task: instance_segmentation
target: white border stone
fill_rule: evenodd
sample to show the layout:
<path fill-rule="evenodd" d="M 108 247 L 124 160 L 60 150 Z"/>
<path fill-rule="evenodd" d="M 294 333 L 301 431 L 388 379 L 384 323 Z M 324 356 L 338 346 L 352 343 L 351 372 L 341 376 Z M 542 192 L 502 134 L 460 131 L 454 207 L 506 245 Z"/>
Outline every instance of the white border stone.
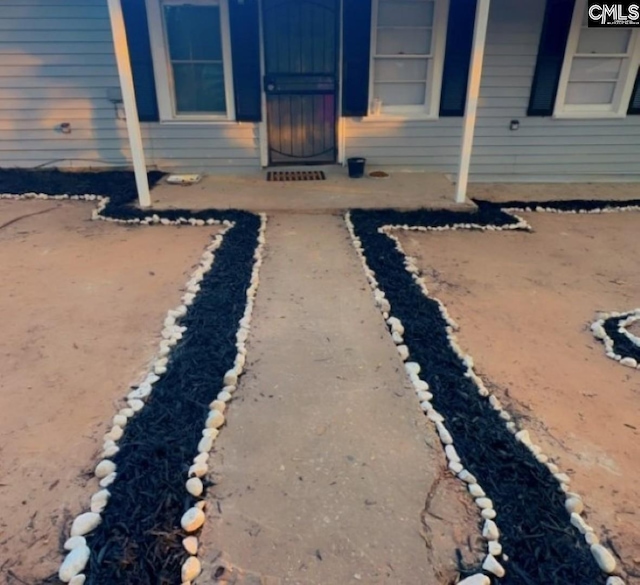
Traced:
<path fill-rule="evenodd" d="M 616 361 L 622 365 L 640 370 L 640 364 L 635 358 L 628 356 L 622 356 L 614 352 L 614 341 L 606 332 L 604 325 L 607 320 L 612 319 L 618 319 L 618 332 L 629 340 L 635 346 L 640 347 L 640 338 L 628 331 L 627 327 L 633 323 L 640 320 L 640 307 L 631 311 L 623 312 L 619 312 L 601 313 L 598 319 L 591 324 L 590 329 L 593 335 L 604 344 L 606 356 Z"/>
<path fill-rule="evenodd" d="M 236 389 L 238 382 L 244 371 L 247 351 L 246 344 L 250 330 L 254 304 L 260 280 L 260 270 L 263 260 L 263 256 L 266 239 L 265 235 L 267 224 L 267 214 L 260 214 L 261 222 L 257 239 L 258 243 L 254 253 L 254 261 L 249 288 L 246 293 L 247 302 L 243 316 L 240 320 L 236 336 L 236 344 L 237 352 L 233 368 L 224 375 L 223 386 L 217 397 L 210 405 L 210 413 L 207 419 L 198 448 L 198 453 L 193 460 L 194 464 L 190 467 L 185 485 L 187 492 L 195 497 L 200 497 L 202 493 L 202 484 L 199 478 L 205 475 L 209 471 L 207 463 L 210 451 L 225 421 L 225 413 L 227 405 Z M 189 541 L 189 551 L 190 555 L 182 566 L 183 585 L 190 585 L 201 571 L 195 570 L 200 566 L 197 557 L 198 545 L 197 541 Z M 202 498 L 186 514 L 196 514 L 195 510 L 200 509 L 204 513 L 205 502 Z M 194 478 L 198 478 L 199 483 L 195 482 Z"/>

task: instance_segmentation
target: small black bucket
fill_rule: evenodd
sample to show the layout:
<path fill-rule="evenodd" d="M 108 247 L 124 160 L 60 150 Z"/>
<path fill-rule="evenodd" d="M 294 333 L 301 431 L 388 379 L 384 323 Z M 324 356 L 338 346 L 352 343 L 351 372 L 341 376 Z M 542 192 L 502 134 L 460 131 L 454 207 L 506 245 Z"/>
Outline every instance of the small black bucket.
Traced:
<path fill-rule="evenodd" d="M 366 159 L 361 157 L 353 157 L 347 159 L 348 167 L 348 173 L 350 178 L 361 178 L 364 176 L 364 172 L 366 161 Z"/>

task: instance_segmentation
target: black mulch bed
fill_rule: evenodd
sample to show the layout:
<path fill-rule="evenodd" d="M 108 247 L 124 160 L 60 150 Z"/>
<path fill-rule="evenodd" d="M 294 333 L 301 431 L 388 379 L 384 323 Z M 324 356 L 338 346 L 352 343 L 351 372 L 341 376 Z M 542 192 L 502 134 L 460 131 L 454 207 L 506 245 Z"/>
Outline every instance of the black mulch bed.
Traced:
<path fill-rule="evenodd" d="M 618 317 L 611 317 L 604 320 L 603 327 L 606 333 L 611 339 L 613 342 L 613 351 L 618 355 L 635 359 L 640 364 L 640 347 L 634 343 L 625 335 L 618 331 L 619 323 L 629 317 L 629 314 L 625 314 Z"/>
<path fill-rule="evenodd" d="M 129 171 L 111 171 L 89 172 L 61 171 L 57 169 L 47 170 L 12 169 L 0 169 L 0 194 L 11 194 L 40 193 L 50 195 L 83 195 L 90 194 L 110 197 L 113 203 L 122 205 L 136 200 L 137 194 L 134 174 Z M 150 189 L 156 185 L 165 174 L 159 171 L 149 171 L 148 176 Z"/>
<path fill-rule="evenodd" d="M 515 200 L 503 202 L 494 202 L 478 199 L 472 199 L 475 204 L 482 210 L 495 209 L 525 209 L 533 211 L 538 208 L 554 209 L 562 212 L 587 212 L 606 208 L 613 209 L 622 209 L 632 206 L 640 206 L 640 199 L 620 200 L 616 201 L 598 200 L 568 200 L 546 201 L 519 201 Z"/>
<path fill-rule="evenodd" d="M 502 225 L 516 223 L 515 219 L 501 211 L 499 206 L 481 206 L 479 213 L 461 213 L 446 211 L 397 212 L 393 211 L 354 211 L 351 215 L 357 237 L 361 239 L 367 261 L 391 305 L 393 315 L 401 320 L 405 328 L 404 337 L 412 359 L 421 365 L 423 377 L 432 389 L 434 406 L 446 419 L 446 423 L 465 468 L 475 475 L 489 498 L 493 500 L 498 515 L 496 521 L 501 531 L 501 542 L 509 560 L 501 560 L 508 574 L 500 582 L 510 585 L 602 584 L 607 580 L 597 566 L 583 537 L 571 524 L 558 483 L 546 466 L 538 462 L 527 448 L 515 438 L 486 399 L 481 397 L 472 381 L 464 376 L 465 368 L 449 344 L 446 332 L 446 323 L 435 301 L 425 297 L 404 266 L 404 259 L 391 239 L 376 230 L 384 224 L 407 224 L 411 226 L 444 226 L 453 223 L 469 223 Z"/>

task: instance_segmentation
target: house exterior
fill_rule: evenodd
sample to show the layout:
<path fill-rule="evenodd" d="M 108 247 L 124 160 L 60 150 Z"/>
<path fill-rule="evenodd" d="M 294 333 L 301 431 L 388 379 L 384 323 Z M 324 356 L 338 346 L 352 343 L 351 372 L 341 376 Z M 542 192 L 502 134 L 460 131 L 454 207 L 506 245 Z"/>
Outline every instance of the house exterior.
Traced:
<path fill-rule="evenodd" d="M 241 173 L 282 164 L 341 164 L 350 156 L 365 156 L 369 163 L 393 170 L 415 170 L 458 173 L 466 157 L 470 180 L 515 181 L 615 181 L 640 179 L 640 92 L 637 81 L 640 58 L 640 27 L 587 28 L 587 0 L 4 0 L 0 5 L 0 167 L 131 165 L 140 149 L 146 166 L 168 171 Z M 136 146 L 136 127 L 142 144 Z"/>

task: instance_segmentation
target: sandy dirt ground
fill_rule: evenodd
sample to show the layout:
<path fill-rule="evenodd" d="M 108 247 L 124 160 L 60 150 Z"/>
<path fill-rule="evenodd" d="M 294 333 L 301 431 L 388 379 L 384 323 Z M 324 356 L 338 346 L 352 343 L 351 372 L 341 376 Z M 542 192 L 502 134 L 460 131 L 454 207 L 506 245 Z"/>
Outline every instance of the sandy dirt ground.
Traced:
<path fill-rule="evenodd" d="M 475 549 L 479 517 L 463 487 L 445 469 L 440 444 L 422 413 L 371 293 L 341 217 L 310 215 L 272 215 L 267 232 L 267 250 L 248 348 L 249 367 L 228 411 L 227 423 L 210 461 L 216 486 L 209 492 L 209 517 L 203 534 L 204 582 L 261 585 L 314 585 L 359 583 L 404 585 L 453 583 L 456 577 L 455 550 L 459 548 L 467 562 L 476 561 L 481 554 Z"/>
<path fill-rule="evenodd" d="M 3 318 L 0 346 L 0 584 L 39 583 L 56 571 L 61 559 L 59 542 L 68 532 L 69 519 L 87 507 L 89 497 L 98 484 L 90 477 L 101 443 L 101 438 L 115 412 L 117 401 L 125 395 L 129 384 L 139 378 L 154 353 L 166 310 L 179 303 L 180 290 L 214 230 L 170 227 L 143 229 L 89 221 L 90 203 L 27 202 L 1 201 L 0 206 L 0 225 L 27 214 L 38 213 L 0 229 L 0 314 Z"/>
<path fill-rule="evenodd" d="M 620 558 L 630 584 L 640 582 L 640 371 L 629 369 L 604 356 L 604 348 L 588 331 L 597 311 L 624 311 L 640 307 L 640 264 L 638 260 L 640 213 L 591 215 L 523 214 L 536 233 L 449 232 L 434 234 L 406 234 L 399 236 L 407 252 L 417 258 L 432 294 L 440 298 L 460 325 L 459 339 L 462 347 L 474 357 L 478 372 L 509 409 L 520 416 L 524 427 L 531 429 L 535 441 L 573 478 L 573 488 L 585 498 L 588 522 Z"/>

